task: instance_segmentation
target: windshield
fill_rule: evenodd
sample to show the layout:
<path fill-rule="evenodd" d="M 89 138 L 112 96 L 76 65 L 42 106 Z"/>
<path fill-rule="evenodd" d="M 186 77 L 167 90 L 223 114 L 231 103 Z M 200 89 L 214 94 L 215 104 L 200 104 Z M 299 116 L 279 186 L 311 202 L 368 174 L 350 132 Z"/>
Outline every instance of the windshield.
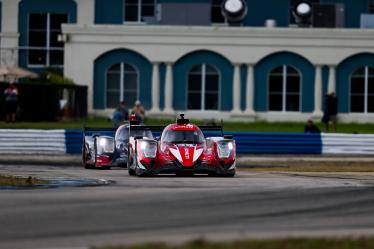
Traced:
<path fill-rule="evenodd" d="M 204 137 L 201 131 L 200 130 L 196 131 L 178 131 L 168 130 L 163 134 L 162 139 L 163 142 L 172 143 L 186 143 L 199 144 L 204 142 Z"/>
<path fill-rule="evenodd" d="M 127 141 L 129 138 L 129 127 L 123 127 L 119 129 L 118 129 L 116 133 L 115 139 L 118 140 Z M 132 129 L 131 134 L 132 137 L 139 136 L 150 138 L 152 139 L 153 137 L 153 135 L 151 131 L 147 130 L 133 130 Z"/>

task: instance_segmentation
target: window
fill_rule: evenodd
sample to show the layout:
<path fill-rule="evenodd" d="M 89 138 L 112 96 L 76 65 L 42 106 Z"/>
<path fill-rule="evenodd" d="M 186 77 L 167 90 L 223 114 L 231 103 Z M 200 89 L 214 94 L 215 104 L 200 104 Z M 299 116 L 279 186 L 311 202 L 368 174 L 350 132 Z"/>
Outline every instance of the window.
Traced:
<path fill-rule="evenodd" d="M 125 0 L 124 5 L 124 18 L 125 22 L 145 22 L 144 18 L 149 17 L 154 17 L 155 15 L 155 0 Z"/>
<path fill-rule="evenodd" d="M 191 110 L 218 110 L 219 106 L 219 75 L 216 69 L 211 66 L 205 64 L 201 64 L 196 66 L 191 69 L 188 75 L 188 91 L 187 108 Z"/>
<path fill-rule="evenodd" d="M 211 22 L 214 23 L 224 23 L 226 22 L 224 17 L 222 14 L 222 4 L 223 0 L 211 0 Z"/>
<path fill-rule="evenodd" d="M 300 94 L 301 90 L 300 77 L 299 73 L 292 67 L 287 65 L 283 65 L 274 69 L 270 72 L 269 79 L 269 96 L 268 94 L 269 111 L 300 111 Z"/>
<path fill-rule="evenodd" d="M 374 14 L 374 0 L 369 0 L 369 13 Z"/>
<path fill-rule="evenodd" d="M 374 113 L 374 67 L 361 67 L 354 72 L 351 77 L 350 84 L 350 111 L 360 113 Z"/>
<path fill-rule="evenodd" d="M 61 33 L 61 23 L 67 23 L 68 19 L 68 14 L 53 14 L 47 13 L 37 14 L 33 13 L 29 15 L 28 40 L 28 64 L 30 65 L 46 67 L 53 66 L 63 66 L 63 42 L 58 41 L 58 37 Z"/>
<path fill-rule="evenodd" d="M 116 64 L 109 68 L 107 72 L 106 83 L 106 108 L 114 108 L 118 106 L 119 102 L 124 101 L 128 105 L 132 106 L 138 98 L 138 73 L 134 67 L 126 63 L 119 63 L 121 64 Z"/>

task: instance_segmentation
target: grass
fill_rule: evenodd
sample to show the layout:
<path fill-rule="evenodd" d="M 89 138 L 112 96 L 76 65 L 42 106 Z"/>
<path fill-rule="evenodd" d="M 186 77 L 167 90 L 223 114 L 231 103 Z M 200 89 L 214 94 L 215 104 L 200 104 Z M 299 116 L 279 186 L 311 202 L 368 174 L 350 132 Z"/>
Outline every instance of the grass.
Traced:
<path fill-rule="evenodd" d="M 128 246 L 115 246 L 93 247 L 93 249 L 374 249 L 374 238 L 370 237 L 371 238 L 292 238 L 288 239 L 248 240 L 229 242 L 210 242 L 203 240 L 197 240 L 179 245 L 169 245 L 161 243 L 156 243 Z"/>
<path fill-rule="evenodd" d="M 246 168 L 242 168 L 238 169 L 241 171 L 254 172 L 312 172 L 335 173 L 351 173 L 355 172 L 360 173 L 358 172 L 373 173 L 374 171 L 374 165 L 368 166 L 363 165 L 359 166 L 341 166 L 333 164 L 329 165 L 306 166 L 299 166 L 267 167 L 260 167 Z"/>
<path fill-rule="evenodd" d="M 30 186 L 44 184 L 48 184 L 49 182 L 45 180 L 41 180 L 30 177 L 24 177 L 8 176 L 0 175 L 0 186 Z"/>
<path fill-rule="evenodd" d="M 331 161 L 319 161 L 308 160 L 310 161 L 299 160 L 282 162 L 278 161 L 258 161 L 258 162 L 251 160 L 240 162 L 240 165 L 245 165 L 245 167 L 239 168 L 240 171 L 253 172 L 311 172 L 340 173 L 344 172 L 349 173 L 357 172 L 358 173 L 363 172 L 370 173 L 374 173 L 374 162 L 367 161 L 363 161 L 345 160 L 338 159 Z"/>
<path fill-rule="evenodd" d="M 104 118 L 96 118 L 92 117 L 87 119 L 79 119 L 67 121 L 51 122 L 18 122 L 14 124 L 4 123 L 6 122 L 0 122 L 0 129 L 10 128 L 38 129 L 80 129 L 85 125 L 91 127 L 111 127 L 112 123 Z M 230 122 L 224 121 L 224 131 L 241 131 L 264 132 L 303 132 L 305 123 L 291 122 L 259 122 L 261 121 L 253 122 Z M 347 124 L 338 124 L 338 133 L 351 133 L 374 134 L 374 124 L 365 124 L 349 123 Z M 165 125 L 173 122 L 173 120 L 151 119 L 146 120 L 146 125 Z M 212 122 L 193 120 L 193 122 L 199 125 L 204 124 L 211 124 Z M 317 124 L 322 131 L 323 127 L 321 124 Z"/>

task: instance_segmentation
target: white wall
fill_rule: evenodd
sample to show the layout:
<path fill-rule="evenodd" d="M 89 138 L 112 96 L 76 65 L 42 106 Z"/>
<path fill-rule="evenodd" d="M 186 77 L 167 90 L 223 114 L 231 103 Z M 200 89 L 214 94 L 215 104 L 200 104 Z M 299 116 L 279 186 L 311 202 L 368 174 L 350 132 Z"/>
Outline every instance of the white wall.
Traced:
<path fill-rule="evenodd" d="M 115 48 L 125 48 L 132 49 L 144 55 L 151 61 L 175 61 L 187 53 L 200 49 L 209 49 L 222 54 L 234 63 L 256 63 L 264 57 L 277 51 L 288 51 L 300 54 L 307 58 L 312 64 L 337 64 L 350 55 L 363 52 L 374 52 L 374 30 L 348 29 L 317 29 L 283 28 L 213 27 L 203 27 L 132 25 L 93 25 L 89 26 L 75 25 L 63 25 L 63 32 L 71 36 L 70 43 L 75 46 L 84 46 L 89 44 L 95 47 L 92 52 L 98 55 Z"/>
<path fill-rule="evenodd" d="M 133 50 L 141 54 L 152 62 L 175 62 L 180 58 L 190 52 L 198 50 L 210 50 L 223 55 L 234 64 L 255 64 L 268 55 L 276 52 L 285 51 L 293 52 L 302 55 L 314 65 L 337 65 L 346 58 L 352 55 L 364 52 L 374 53 L 374 30 L 352 29 L 314 29 L 292 28 L 261 28 L 239 27 L 207 27 L 128 25 L 63 25 L 63 32 L 70 37 L 65 46 L 65 75 L 80 84 L 89 86 L 89 112 L 93 113 L 92 91 L 94 76 L 93 68 L 95 59 L 101 55 L 111 50 L 122 48 Z M 304 120 L 313 114 L 257 113 L 257 118 L 268 120 Z M 237 119 L 245 119 L 249 117 L 235 114 L 230 117 Z M 356 121 L 348 115 L 343 117 L 345 122 Z M 366 115 L 367 119 L 374 121 L 374 116 Z M 199 113 L 191 113 L 191 115 L 199 116 Z M 204 117 L 210 117 L 207 113 L 203 113 Z M 220 115 L 230 115 L 230 113 L 220 113 Z M 111 112 L 108 110 L 100 113 L 106 113 Z M 212 112 L 212 117 L 218 116 Z"/>

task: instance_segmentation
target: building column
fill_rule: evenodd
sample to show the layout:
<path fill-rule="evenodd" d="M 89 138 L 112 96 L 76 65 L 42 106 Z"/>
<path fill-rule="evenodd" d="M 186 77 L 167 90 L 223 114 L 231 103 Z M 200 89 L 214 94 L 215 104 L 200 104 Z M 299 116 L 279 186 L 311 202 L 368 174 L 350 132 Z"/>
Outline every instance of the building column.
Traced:
<path fill-rule="evenodd" d="M 173 64 L 169 62 L 167 63 L 166 64 L 166 71 L 165 94 L 165 102 L 164 113 L 169 114 L 174 114 L 173 105 Z"/>
<path fill-rule="evenodd" d="M 160 93 L 159 89 L 160 85 L 159 76 L 159 64 L 158 62 L 154 62 L 153 64 L 152 79 L 152 107 L 150 112 L 155 113 L 159 113 L 160 111 L 159 107 L 160 99 Z"/>
<path fill-rule="evenodd" d="M 316 117 L 321 117 L 323 113 L 322 112 L 322 66 L 320 65 L 316 65 L 315 76 L 314 95 L 314 109 L 313 116 Z"/>
<path fill-rule="evenodd" d="M 247 71 L 246 90 L 246 108 L 244 114 L 249 115 L 253 115 L 255 114 L 254 109 L 254 76 L 253 65 L 251 64 L 247 64 Z"/>
<path fill-rule="evenodd" d="M 336 69 L 334 65 L 330 65 L 329 68 L 329 74 L 328 89 L 328 93 L 333 93 L 331 92 L 335 93 L 336 91 Z"/>
<path fill-rule="evenodd" d="M 2 26 L 2 32 L 7 33 L 17 33 L 18 31 L 18 16 L 19 4 L 20 0 L 2 0 L 2 13 L 1 18 L 2 18 L 1 22 Z"/>
<path fill-rule="evenodd" d="M 232 109 L 233 114 L 240 114 L 241 110 L 240 109 L 241 92 L 240 85 L 240 64 L 235 64 L 234 67 L 233 86 L 233 111 Z"/>
<path fill-rule="evenodd" d="M 82 25 L 90 25 L 94 24 L 95 3 L 95 0 L 78 0 L 80 1 L 76 1 L 77 5 L 77 24 Z"/>
<path fill-rule="evenodd" d="M 19 39 L 18 28 L 19 4 L 20 0 L 2 0 L 2 8 L 1 23 L 2 27 L 1 28 L 2 36 L 0 37 L 1 41 L 1 64 L 5 64 L 9 65 L 14 66 L 18 65 L 18 45 Z"/>

